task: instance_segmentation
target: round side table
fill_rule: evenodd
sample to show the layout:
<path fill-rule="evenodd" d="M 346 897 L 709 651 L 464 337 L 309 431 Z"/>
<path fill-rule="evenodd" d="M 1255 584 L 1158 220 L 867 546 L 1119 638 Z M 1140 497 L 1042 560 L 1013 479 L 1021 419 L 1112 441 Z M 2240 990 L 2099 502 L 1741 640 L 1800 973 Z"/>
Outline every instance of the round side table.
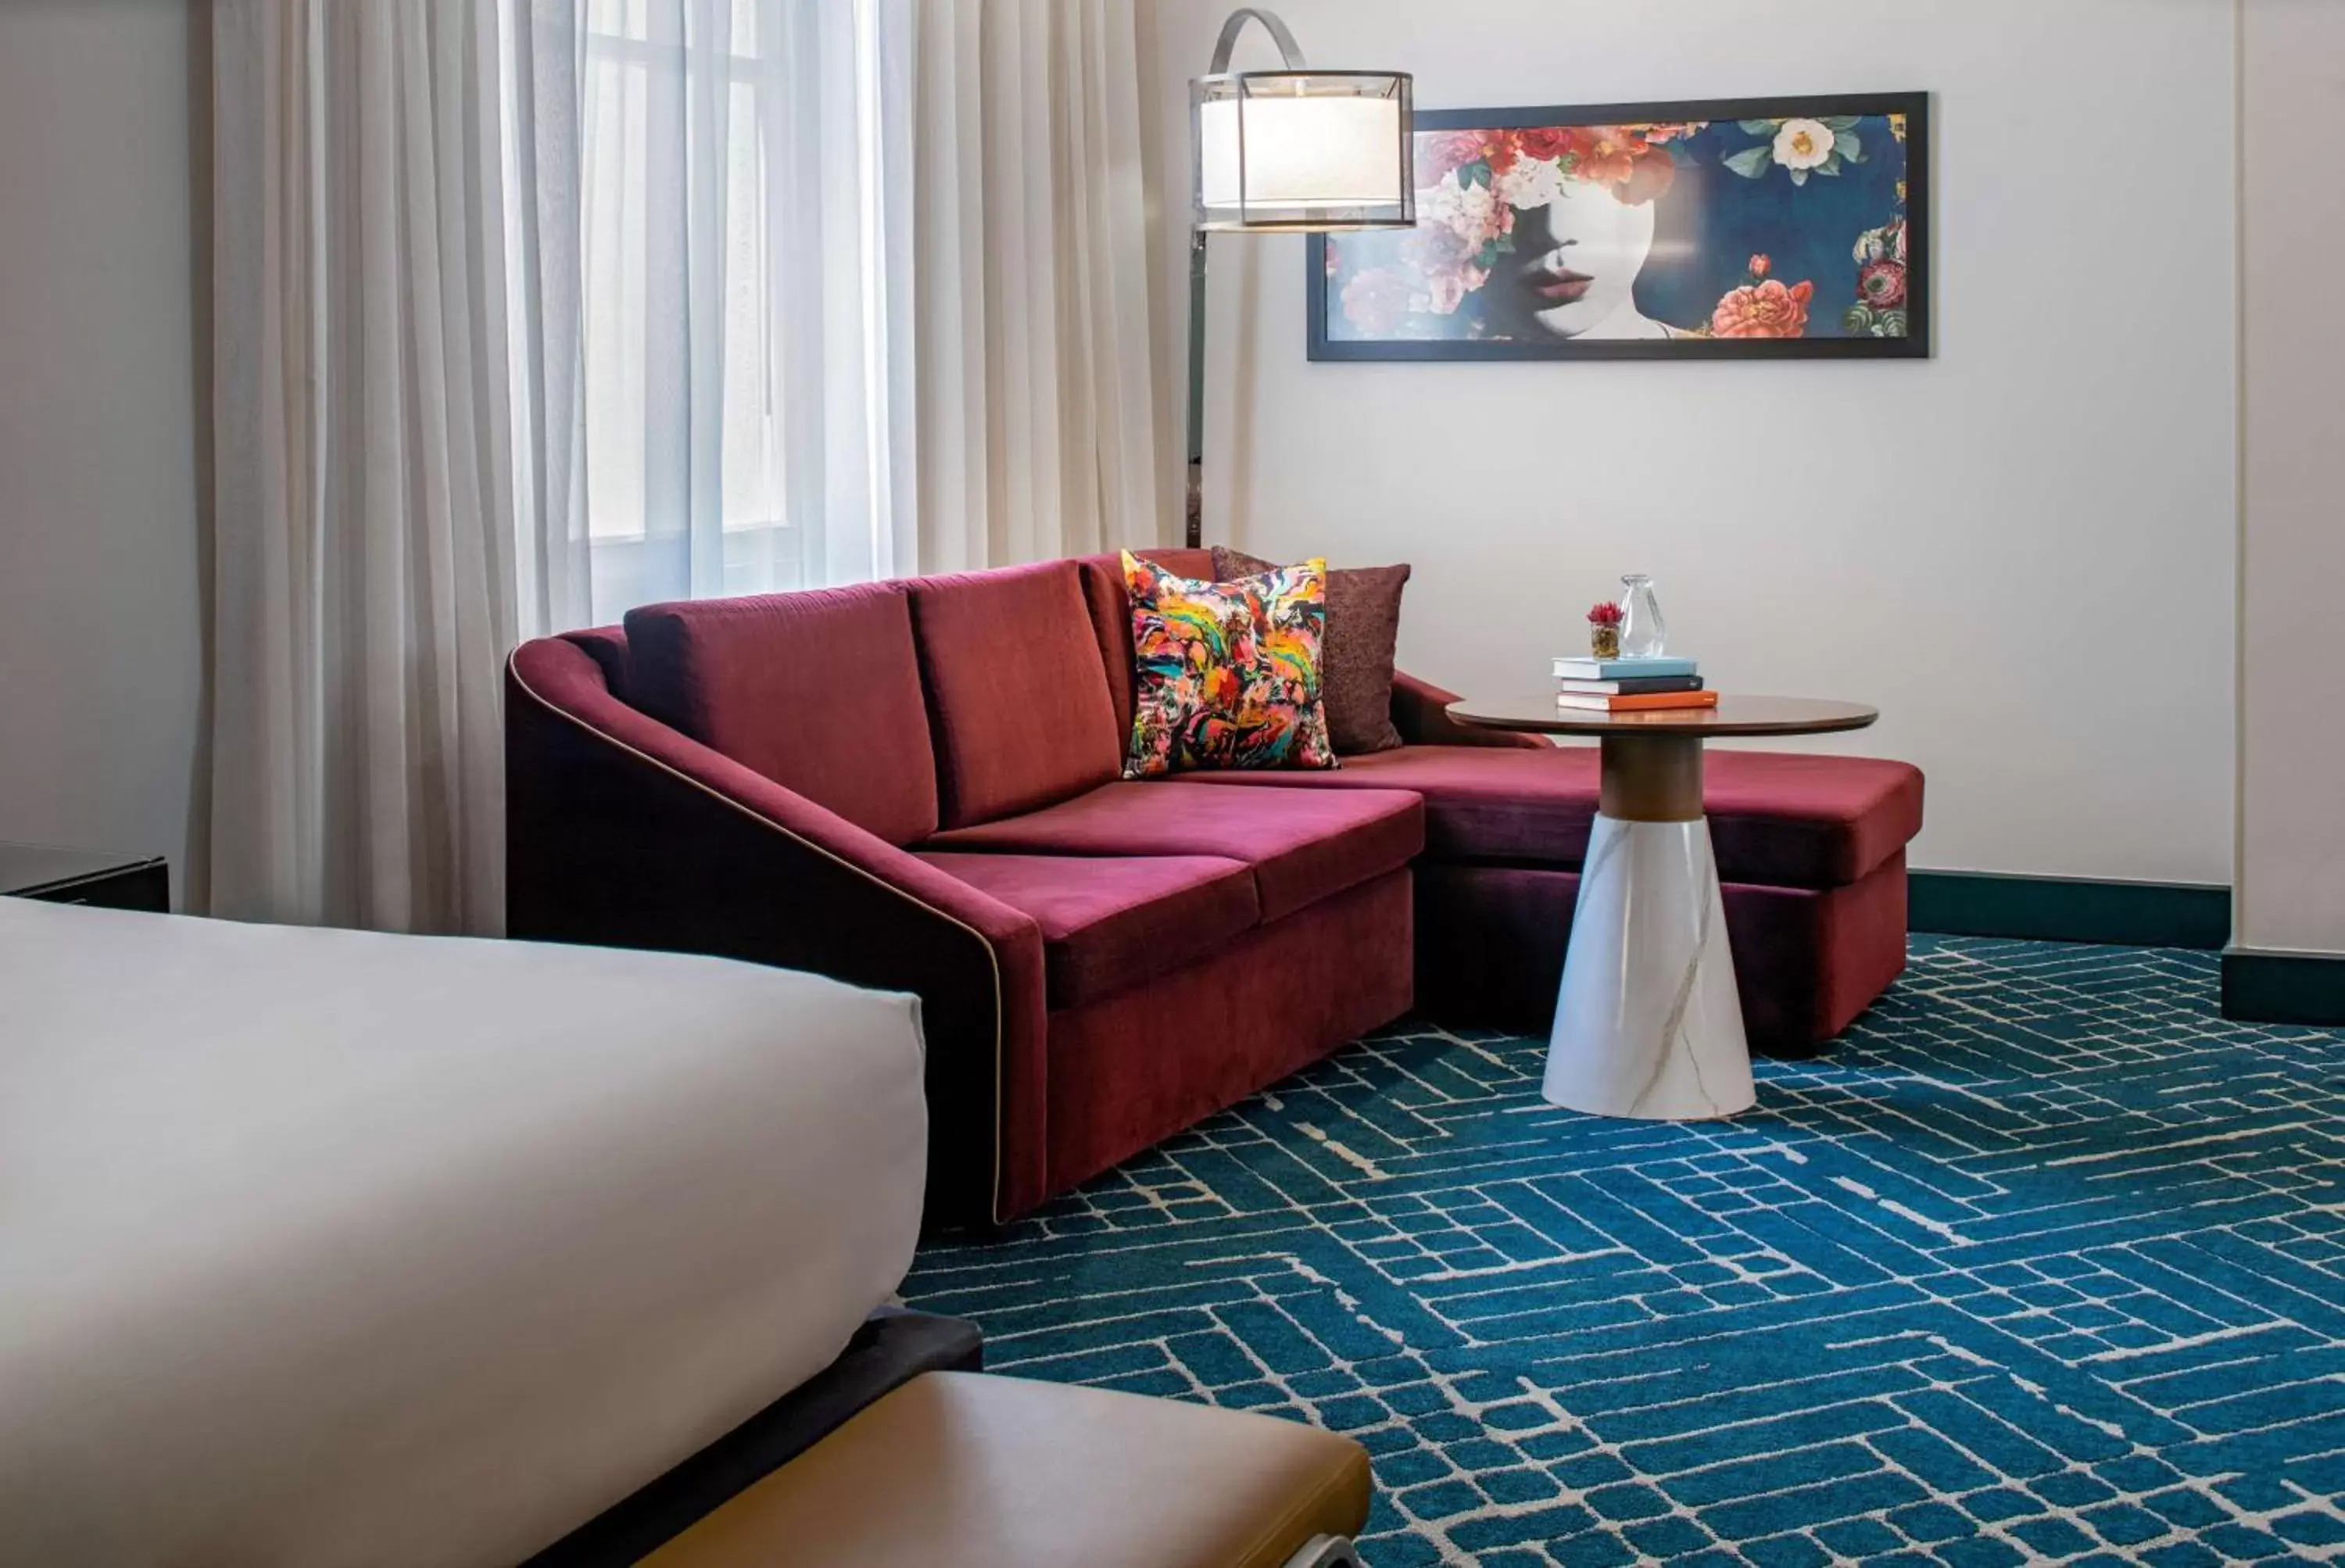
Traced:
<path fill-rule="evenodd" d="M 1872 707 L 1818 699 L 1722 696 L 1715 708 L 1609 714 L 1559 708 L 1552 695 L 1452 703 L 1447 711 L 1460 723 L 1484 728 L 1600 738 L 1599 807 L 1585 854 L 1543 1085 L 1548 1102 L 1592 1115 L 1642 1119 L 1690 1120 L 1731 1116 L 1751 1107 L 1756 1097 L 1702 794 L 1702 741 L 1711 738 L 1800 735 L 1864 728 L 1879 717 Z"/>

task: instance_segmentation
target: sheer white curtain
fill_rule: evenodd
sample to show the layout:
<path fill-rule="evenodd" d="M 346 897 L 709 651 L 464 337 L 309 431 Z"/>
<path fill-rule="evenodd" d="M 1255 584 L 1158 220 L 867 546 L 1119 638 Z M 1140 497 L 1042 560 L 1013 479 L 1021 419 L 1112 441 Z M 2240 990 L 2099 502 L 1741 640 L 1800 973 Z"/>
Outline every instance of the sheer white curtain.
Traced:
<path fill-rule="evenodd" d="M 502 918 L 501 660 L 518 638 L 615 617 L 645 601 L 823 585 L 1090 551 L 1160 536 L 1137 61 L 1127 0 L 217 0 L 214 9 L 216 460 L 208 855 L 214 912 L 405 929 L 494 931 Z"/>
<path fill-rule="evenodd" d="M 1160 542 L 1162 483 L 1150 363 L 1149 247 L 1141 150 L 1139 62 L 1131 0 L 903 0 L 913 46 L 911 202 L 898 222 L 912 254 L 918 555 L 922 570 L 959 569 Z"/>
<path fill-rule="evenodd" d="M 492 929 L 502 907 L 500 659 L 523 631 L 523 581 L 539 576 L 531 525 L 516 513 L 496 11 L 470 5 L 219 0 L 214 8 L 216 512 L 211 618 L 208 863 L 211 908 L 219 914 L 411 929 Z"/>
<path fill-rule="evenodd" d="M 581 84 L 574 126 L 538 114 L 538 136 L 577 149 L 583 299 L 585 488 L 598 617 L 649 600 L 771 590 L 1039 558 L 1155 539 L 1160 475 L 1154 433 L 1137 43 L 1129 0 L 584 0 Z"/>

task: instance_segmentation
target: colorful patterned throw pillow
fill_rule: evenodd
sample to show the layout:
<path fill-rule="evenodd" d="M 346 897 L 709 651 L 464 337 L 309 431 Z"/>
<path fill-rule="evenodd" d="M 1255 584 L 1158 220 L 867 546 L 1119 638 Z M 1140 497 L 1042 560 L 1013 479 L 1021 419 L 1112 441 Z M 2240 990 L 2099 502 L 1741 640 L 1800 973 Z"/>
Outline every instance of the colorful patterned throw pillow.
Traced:
<path fill-rule="evenodd" d="M 1182 578 L 1125 552 L 1121 563 L 1132 606 L 1137 704 L 1124 777 L 1137 779 L 1182 770 L 1335 767 L 1321 693 L 1321 650 L 1325 621 L 1325 567 L 1320 559 L 1224 584 Z"/>

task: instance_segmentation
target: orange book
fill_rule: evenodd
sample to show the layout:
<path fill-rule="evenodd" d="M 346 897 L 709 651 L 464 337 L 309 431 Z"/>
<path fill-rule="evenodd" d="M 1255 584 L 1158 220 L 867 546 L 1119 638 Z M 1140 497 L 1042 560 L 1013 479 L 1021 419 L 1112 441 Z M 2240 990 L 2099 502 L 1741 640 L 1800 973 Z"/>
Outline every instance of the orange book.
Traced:
<path fill-rule="evenodd" d="M 1705 689 L 1693 691 L 1614 695 L 1564 693 L 1558 696 L 1557 702 L 1560 708 L 1606 712 L 1624 712 L 1716 707 L 1719 696 L 1715 690 Z"/>

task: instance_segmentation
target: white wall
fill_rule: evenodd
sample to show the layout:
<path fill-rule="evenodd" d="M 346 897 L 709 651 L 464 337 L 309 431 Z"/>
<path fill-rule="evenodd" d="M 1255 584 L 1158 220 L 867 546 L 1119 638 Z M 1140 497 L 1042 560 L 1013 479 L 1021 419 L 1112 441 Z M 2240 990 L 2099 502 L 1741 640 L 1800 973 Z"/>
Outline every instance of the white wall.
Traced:
<path fill-rule="evenodd" d="M 2304 149 L 2345 142 L 2345 5 L 2334 0 L 2245 0 L 2242 35 L 2244 402 L 2239 868 L 2235 894 L 2237 940 L 2242 947 L 2345 953 L 2345 728 L 2336 705 L 2340 672 L 2345 669 L 2345 484 L 2340 484 L 2340 444 L 2345 444 L 2345 319 L 2319 306 L 2304 288 L 2305 259 L 2345 256 L 2345 200 L 2333 178 L 2308 188 L 2301 178 Z"/>
<path fill-rule="evenodd" d="M 1207 533 L 1271 555 L 1415 563 L 1401 652 L 1406 667 L 1466 690 L 1538 689 L 1548 656 L 1584 641 L 1580 613 L 1627 569 L 1656 573 L 1673 632 L 1727 688 L 1858 697 L 1884 709 L 1882 725 L 1841 747 L 1910 758 L 1929 774 L 1928 825 L 1913 856 L 1918 866 L 2224 883 L 2232 869 L 2235 476 L 2233 19 L 2229 0 L 1922 0 L 1855 9 L 1835 0 L 1677 0 L 1667 7 L 1502 0 L 1439 8 L 1417 0 L 1277 0 L 1314 65 L 1413 70 L 1422 108 L 1917 88 L 1935 93 L 1938 357 L 1920 363 L 1316 365 L 1305 361 L 1302 241 L 1239 236 L 1213 240 Z M 1162 166 L 1185 182 L 1185 79 L 1204 68 L 1225 0 L 1154 0 Z M 1185 310 L 1176 291 L 1158 349 L 1177 390 Z M 1184 277 L 1179 222 L 1168 224 L 1168 277 Z"/>
<path fill-rule="evenodd" d="M 0 0 L 0 837 L 168 853 L 183 886 L 200 675 L 194 249 L 190 214 L 189 16 L 186 0 Z"/>

